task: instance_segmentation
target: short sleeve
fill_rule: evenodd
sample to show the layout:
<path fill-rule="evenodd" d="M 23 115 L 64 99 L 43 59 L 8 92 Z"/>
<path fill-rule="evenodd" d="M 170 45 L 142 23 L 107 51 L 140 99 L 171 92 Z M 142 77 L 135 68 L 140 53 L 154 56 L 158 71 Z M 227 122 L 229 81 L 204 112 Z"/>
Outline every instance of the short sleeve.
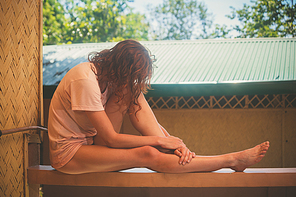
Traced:
<path fill-rule="evenodd" d="M 72 110 L 91 111 L 103 111 L 104 109 L 102 102 L 101 94 L 99 86 L 97 82 L 87 79 L 80 79 L 82 80 L 72 81 L 69 88 L 69 93 L 71 104 L 71 106 Z"/>

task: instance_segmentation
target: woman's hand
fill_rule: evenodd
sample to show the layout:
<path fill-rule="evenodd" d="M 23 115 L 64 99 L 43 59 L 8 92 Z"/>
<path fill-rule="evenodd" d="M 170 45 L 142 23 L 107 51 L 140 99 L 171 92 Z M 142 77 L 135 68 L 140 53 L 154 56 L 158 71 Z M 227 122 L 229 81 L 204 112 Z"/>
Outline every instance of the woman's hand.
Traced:
<path fill-rule="evenodd" d="M 160 145 L 162 148 L 174 150 L 179 148 L 186 147 L 182 140 L 179 138 L 173 136 L 170 136 L 166 137 L 161 137 Z"/>
<path fill-rule="evenodd" d="M 174 151 L 175 154 L 180 157 L 179 162 L 180 165 L 184 165 L 191 162 L 192 158 L 195 158 L 196 156 L 197 155 L 193 152 L 192 152 L 185 146 L 186 147 L 178 148 Z"/>
<path fill-rule="evenodd" d="M 190 163 L 193 157 L 194 158 L 196 156 L 195 153 L 190 151 L 186 146 L 181 139 L 173 136 L 167 136 L 169 137 L 162 138 L 161 145 L 162 148 L 167 149 L 172 149 L 174 150 L 174 154 L 180 157 L 179 162 L 180 165 L 185 165 L 186 163 Z"/>

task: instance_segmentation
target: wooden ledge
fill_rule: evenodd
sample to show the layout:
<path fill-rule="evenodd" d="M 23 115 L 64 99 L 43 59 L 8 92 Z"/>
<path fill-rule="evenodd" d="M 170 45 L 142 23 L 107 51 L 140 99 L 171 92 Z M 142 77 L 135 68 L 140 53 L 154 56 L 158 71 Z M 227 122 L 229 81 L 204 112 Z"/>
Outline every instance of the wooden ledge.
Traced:
<path fill-rule="evenodd" d="M 296 186 L 296 168 L 249 168 L 242 172 L 235 172 L 230 169 L 222 169 L 214 172 L 200 173 L 185 173 L 179 174 L 159 173 L 149 170 L 146 168 L 135 168 L 118 172 L 91 173 L 74 175 L 65 174 L 57 171 L 50 166 L 43 165 L 28 167 L 28 184 L 60 185 L 77 186 L 96 186 L 119 187 L 287 187 Z"/>

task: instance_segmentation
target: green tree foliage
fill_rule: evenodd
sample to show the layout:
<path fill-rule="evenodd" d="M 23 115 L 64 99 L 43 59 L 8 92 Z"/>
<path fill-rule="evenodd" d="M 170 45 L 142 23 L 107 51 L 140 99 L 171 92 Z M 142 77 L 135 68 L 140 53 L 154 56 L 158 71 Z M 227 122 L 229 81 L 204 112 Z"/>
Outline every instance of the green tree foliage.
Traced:
<path fill-rule="evenodd" d="M 63 38 L 63 33 L 65 32 L 65 28 L 66 19 L 64 15 L 65 11 L 63 7 L 60 3 L 55 0 L 44 0 L 43 3 L 43 42 L 46 44 L 54 44 L 62 42 Z"/>
<path fill-rule="evenodd" d="M 210 38 L 230 38 L 229 32 L 230 34 L 231 30 L 232 29 L 230 29 L 225 25 L 220 26 L 219 24 L 215 24 L 215 27 L 213 32 L 211 33 Z"/>
<path fill-rule="evenodd" d="M 65 43 L 69 44 L 74 43 L 100 42 L 113 41 L 119 41 L 125 39 L 129 39 L 148 40 L 148 30 L 149 26 L 146 21 L 145 16 L 138 13 L 133 13 L 133 11 L 127 4 L 126 0 L 117 1 L 119 0 L 66 0 L 58 2 L 57 0 L 50 0 L 56 4 L 49 4 L 53 7 L 62 5 L 64 21 L 60 22 L 54 21 L 44 21 L 44 29 L 52 29 L 53 22 L 59 23 L 61 32 L 58 36 L 61 39 L 57 39 L 56 42 L 45 42 L 48 40 L 44 40 L 44 44 L 56 44 Z M 57 13 L 50 12 L 52 13 L 46 12 L 53 16 Z M 50 17 L 52 16 L 45 16 L 45 20 Z M 57 28 L 50 31 L 56 31 Z M 45 35 L 48 36 L 46 31 Z"/>
<path fill-rule="evenodd" d="M 227 38 L 229 37 L 229 33 L 231 30 L 226 27 L 228 26 L 224 25 L 220 26 L 219 24 L 213 24 L 213 20 L 212 13 L 209 13 L 206 5 L 202 2 L 198 4 L 199 14 L 199 18 L 201 25 L 197 28 L 199 29 L 199 33 L 196 38 L 201 39 L 223 38 Z"/>
<path fill-rule="evenodd" d="M 296 35 L 295 24 L 296 26 L 296 6 L 295 1 L 291 0 L 259 0 L 255 1 L 251 1 L 254 5 L 248 5 L 244 4 L 243 8 L 239 10 L 232 7 L 232 13 L 228 17 L 231 19 L 237 18 L 241 22 L 241 26 L 238 25 L 233 28 L 235 30 L 241 35 L 237 36 L 241 38 L 266 37 L 295 37 Z"/>
<path fill-rule="evenodd" d="M 214 25 L 215 28 L 213 28 L 213 15 L 209 13 L 207 7 L 203 2 L 199 2 L 195 0 L 163 0 L 162 4 L 154 8 L 150 6 L 152 30 L 151 34 L 151 38 L 155 40 L 177 40 L 200 39 L 204 39 L 221 37 L 226 38 L 229 32 L 225 26 Z"/>
<path fill-rule="evenodd" d="M 201 27 L 198 29 L 201 29 L 201 31 L 198 36 L 198 38 L 206 39 L 211 38 L 212 35 L 209 34 L 209 30 L 212 26 L 213 23 L 212 18 L 212 14 L 208 13 L 208 10 L 206 6 L 202 1 L 201 3 L 199 3 L 197 11 L 199 11 L 196 13 L 199 13 L 199 19 L 201 23 Z"/>
<path fill-rule="evenodd" d="M 198 38 L 199 39 L 215 38 L 219 34 L 222 38 L 221 30 L 225 30 L 216 24 L 217 29 L 212 30 L 213 20 L 212 14 L 208 12 L 208 10 L 206 6 L 203 2 L 199 2 L 195 0 L 164 0 L 162 4 L 154 8 L 150 8 L 152 18 L 151 20 L 151 24 L 155 24 L 152 28 L 152 39 L 159 40 L 175 40 L 194 39 Z M 224 31 L 225 36 L 229 32 Z"/>

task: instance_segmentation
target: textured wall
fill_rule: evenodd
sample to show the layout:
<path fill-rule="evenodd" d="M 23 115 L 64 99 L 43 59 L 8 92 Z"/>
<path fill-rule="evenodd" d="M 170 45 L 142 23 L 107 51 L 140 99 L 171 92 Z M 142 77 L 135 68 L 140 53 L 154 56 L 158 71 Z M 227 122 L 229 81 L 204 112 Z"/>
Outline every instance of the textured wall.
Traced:
<path fill-rule="evenodd" d="M 200 155 L 211 155 L 220 154 L 247 149 L 266 140 L 270 140 L 271 146 L 265 158 L 254 167 L 296 167 L 296 122 L 296 108 L 292 109 L 189 109 L 171 110 L 169 109 L 153 110 L 160 124 L 164 126 L 170 134 L 181 138 L 190 149 Z M 137 134 L 126 116 L 122 129 L 122 133 L 128 133 Z"/>
<path fill-rule="evenodd" d="M 40 62 L 41 52 L 41 26 L 40 20 L 41 0 L 1 0 L 0 3 L 0 92 L 0 129 L 2 130 L 20 127 L 40 124 L 41 99 L 41 66 Z M 23 149 L 24 145 L 23 133 L 2 136 L 0 139 L 0 196 L 24 196 L 25 181 L 24 178 L 24 153 Z"/>
<path fill-rule="evenodd" d="M 283 116 L 284 117 L 283 126 L 283 133 L 282 137 L 283 147 L 282 145 L 283 161 L 284 167 L 296 167 L 296 110 L 286 110 Z"/>

